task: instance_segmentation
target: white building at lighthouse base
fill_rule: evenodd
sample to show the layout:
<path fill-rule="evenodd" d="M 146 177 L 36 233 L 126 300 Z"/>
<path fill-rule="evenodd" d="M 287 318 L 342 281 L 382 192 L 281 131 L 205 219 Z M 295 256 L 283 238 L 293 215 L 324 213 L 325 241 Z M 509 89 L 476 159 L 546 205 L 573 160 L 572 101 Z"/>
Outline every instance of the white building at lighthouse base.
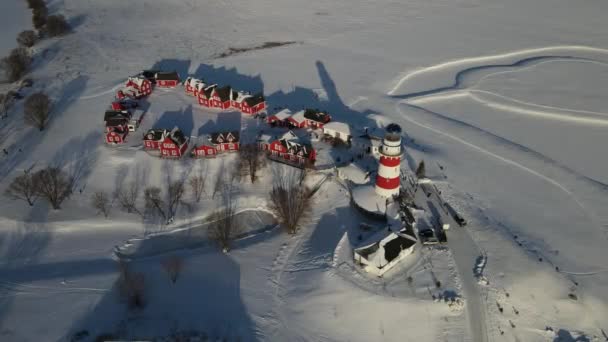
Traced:
<path fill-rule="evenodd" d="M 378 218 L 384 219 L 387 211 L 387 205 L 389 206 L 393 202 L 393 198 L 379 196 L 377 193 L 374 185 L 369 184 L 355 187 L 352 191 L 352 199 L 354 204 L 359 210 Z"/>

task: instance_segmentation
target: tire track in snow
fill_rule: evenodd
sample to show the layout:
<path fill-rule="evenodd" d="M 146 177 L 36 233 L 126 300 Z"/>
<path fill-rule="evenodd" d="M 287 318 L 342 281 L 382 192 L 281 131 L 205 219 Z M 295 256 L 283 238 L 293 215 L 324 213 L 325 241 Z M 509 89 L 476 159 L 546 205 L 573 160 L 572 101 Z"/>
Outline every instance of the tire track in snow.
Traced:
<path fill-rule="evenodd" d="M 388 93 L 388 95 L 402 100 L 437 94 L 448 91 L 463 89 L 465 81 L 469 80 L 471 75 L 483 71 L 485 72 L 492 69 L 499 69 L 528 66 L 537 63 L 550 60 L 572 60 L 585 61 L 603 64 L 608 64 L 589 57 L 582 57 L 581 55 L 589 54 L 598 55 L 596 54 L 605 55 L 608 61 L 608 50 L 604 49 L 584 46 L 555 46 L 549 47 L 530 49 L 526 49 L 508 53 L 495 55 L 467 58 L 455 60 L 420 69 L 407 74 L 399 80 L 396 84 Z M 395 95 L 398 90 L 407 82 L 413 82 L 417 78 L 423 78 L 427 75 L 435 75 L 442 72 L 455 75 L 451 85 L 444 86 L 422 91 L 412 92 L 402 95 Z"/>

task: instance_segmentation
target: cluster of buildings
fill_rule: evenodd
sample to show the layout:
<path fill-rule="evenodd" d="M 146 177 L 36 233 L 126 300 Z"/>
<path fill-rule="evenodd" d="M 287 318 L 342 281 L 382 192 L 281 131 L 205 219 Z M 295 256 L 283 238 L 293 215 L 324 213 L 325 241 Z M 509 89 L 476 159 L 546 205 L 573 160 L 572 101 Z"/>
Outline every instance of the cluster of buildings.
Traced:
<path fill-rule="evenodd" d="M 237 110 L 245 114 L 256 115 L 266 111 L 266 101 L 262 94 L 251 95 L 250 93 L 242 91 L 238 91 L 229 86 L 220 87 L 216 84 L 207 84 L 204 80 L 188 77 L 184 82 L 185 93 L 195 97 L 200 105 L 207 108 L 226 110 L 232 109 Z"/>

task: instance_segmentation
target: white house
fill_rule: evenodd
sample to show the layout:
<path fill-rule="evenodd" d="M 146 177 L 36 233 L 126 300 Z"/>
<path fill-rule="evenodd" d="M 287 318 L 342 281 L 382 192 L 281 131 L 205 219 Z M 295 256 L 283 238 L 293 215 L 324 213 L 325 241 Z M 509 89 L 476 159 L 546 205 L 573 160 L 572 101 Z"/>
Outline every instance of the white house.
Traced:
<path fill-rule="evenodd" d="M 323 132 L 324 134 L 341 140 L 346 143 L 350 143 L 352 138 L 351 129 L 349 125 L 345 123 L 332 121 L 328 123 L 323 126 Z"/>
<path fill-rule="evenodd" d="M 381 276 L 406 257 L 412 253 L 416 244 L 417 240 L 405 229 L 395 232 L 388 228 L 380 231 L 371 237 L 360 247 L 354 249 L 354 260 L 362 266 L 364 270 L 377 276 Z"/>

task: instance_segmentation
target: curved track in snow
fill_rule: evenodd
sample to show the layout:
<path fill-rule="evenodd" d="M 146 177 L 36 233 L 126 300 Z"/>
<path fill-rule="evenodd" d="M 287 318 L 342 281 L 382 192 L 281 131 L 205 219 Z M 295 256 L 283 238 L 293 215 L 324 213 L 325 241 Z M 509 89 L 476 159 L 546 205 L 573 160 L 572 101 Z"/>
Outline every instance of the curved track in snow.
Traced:
<path fill-rule="evenodd" d="M 468 96 L 480 104 L 510 112 L 532 116 L 543 119 L 568 121 L 577 124 L 600 125 L 608 125 L 608 114 L 588 111 L 539 105 L 518 100 L 484 90 L 470 89 L 485 77 L 496 72 L 537 65 L 544 62 L 563 60 L 581 61 L 608 65 L 594 58 L 600 56 L 608 58 L 608 50 L 576 46 L 559 47 L 524 50 L 501 55 L 472 58 L 448 62 L 415 71 L 400 79 L 397 85 L 387 94 L 393 99 L 398 100 L 397 109 L 403 119 L 412 124 L 464 145 L 472 150 L 517 168 L 540 179 L 563 192 L 581 210 L 594 226 L 601 226 L 598 218 L 570 188 L 575 187 L 584 192 L 608 192 L 608 185 L 579 173 L 542 154 L 527 147 L 465 122 L 432 111 L 420 105 L 438 99 L 445 99 Z M 469 318 L 474 341 L 487 341 L 484 307 L 470 308 Z M 467 296 L 471 298 L 467 304 L 474 306 L 483 306 L 479 286 L 471 275 L 461 273 L 463 282 L 471 285 L 464 287 Z M 397 92 L 407 84 L 414 86 L 436 83 L 437 76 L 447 79 L 450 84 L 425 90 L 415 90 L 397 96 Z M 468 136 L 447 131 L 432 124 L 436 120 L 477 137 L 474 142 L 462 136 Z M 412 116 L 413 113 L 432 118 L 432 121 L 422 121 Z M 567 274 L 592 275 L 599 272 L 562 272 Z M 461 258 L 459 268 L 468 266 L 465 259 Z M 488 144 L 479 144 L 486 140 Z M 488 146 L 497 146 L 496 150 Z M 525 157 L 525 161 L 519 157 Z"/>
<path fill-rule="evenodd" d="M 430 101 L 465 96 L 469 96 L 474 100 L 488 107 L 506 111 L 516 114 L 532 116 L 537 118 L 558 120 L 578 124 L 601 126 L 608 126 L 608 113 L 603 113 L 542 105 L 525 102 L 492 92 L 479 89 L 472 89 L 475 85 L 488 76 L 512 70 L 535 66 L 543 63 L 555 61 L 574 61 L 598 64 L 608 66 L 607 62 L 596 59 L 597 55 L 605 55 L 608 61 L 608 50 L 577 46 L 563 46 L 524 50 L 506 54 L 465 59 L 448 62 L 414 71 L 401 78 L 388 94 L 394 98 L 418 104 Z M 446 83 L 451 82 L 451 84 L 435 87 L 427 90 L 411 91 L 401 95 L 396 94 L 405 84 L 427 83 L 438 75 L 446 79 Z"/>

